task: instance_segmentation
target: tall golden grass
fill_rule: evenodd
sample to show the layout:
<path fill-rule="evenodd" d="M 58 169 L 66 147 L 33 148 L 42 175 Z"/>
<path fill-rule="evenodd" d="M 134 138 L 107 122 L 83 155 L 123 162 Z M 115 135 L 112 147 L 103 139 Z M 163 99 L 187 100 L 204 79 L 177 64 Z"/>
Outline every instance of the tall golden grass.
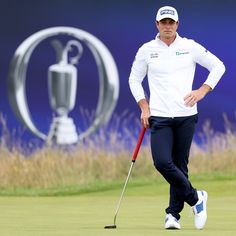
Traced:
<path fill-rule="evenodd" d="M 8 147 L 7 143 L 11 137 L 7 128 L 6 122 L 1 115 L 1 126 L 2 133 L 0 137 L 0 188 L 47 188 L 65 186 L 84 185 L 100 181 L 105 182 L 124 180 L 127 174 L 140 130 L 140 126 L 137 122 L 136 128 L 129 129 L 127 125 L 122 124 L 123 129 L 119 131 L 119 125 L 114 123 L 114 129 L 110 129 L 108 133 L 106 127 L 95 134 L 86 140 L 69 149 L 46 146 L 35 149 L 31 154 L 26 155 L 19 144 L 10 148 Z M 235 172 L 236 168 L 236 134 L 229 128 L 223 133 L 217 133 L 213 131 L 208 122 L 204 127 L 202 137 L 205 143 L 200 146 L 195 142 L 192 143 L 189 168 L 191 173 L 203 173 L 216 171 L 221 172 Z M 153 166 L 149 144 L 149 132 L 146 132 L 144 143 L 141 148 L 139 154 L 132 176 L 146 177 L 148 178 L 158 175 Z"/>

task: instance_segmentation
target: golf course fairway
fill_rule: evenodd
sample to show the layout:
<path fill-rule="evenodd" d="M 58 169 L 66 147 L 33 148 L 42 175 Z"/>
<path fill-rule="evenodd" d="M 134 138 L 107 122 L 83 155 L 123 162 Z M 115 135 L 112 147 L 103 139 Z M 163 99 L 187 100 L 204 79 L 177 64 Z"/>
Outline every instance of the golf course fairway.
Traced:
<path fill-rule="evenodd" d="M 117 219 L 117 229 L 104 229 L 105 225 L 113 224 L 113 220 L 115 211 L 122 187 L 105 191 L 83 194 L 76 196 L 26 197 L 22 196 L 4 196 L 0 197 L 0 235 L 5 236 L 92 236 L 105 236 L 110 235 L 135 236 L 182 235 L 180 236 L 201 235 L 221 236 L 230 235 L 236 235 L 236 181 L 233 177 L 228 179 L 208 180 L 192 180 L 193 185 L 199 189 L 204 189 L 208 191 L 209 198 L 208 205 L 208 220 L 206 226 L 203 230 L 195 230 L 193 222 L 194 216 L 190 214 L 189 206 L 185 205 L 180 222 L 182 229 L 178 231 L 168 231 L 163 228 L 165 215 L 164 210 L 168 203 L 168 185 L 163 181 L 144 181 L 143 184 L 133 184 L 131 180 L 128 186 L 119 211 Z"/>

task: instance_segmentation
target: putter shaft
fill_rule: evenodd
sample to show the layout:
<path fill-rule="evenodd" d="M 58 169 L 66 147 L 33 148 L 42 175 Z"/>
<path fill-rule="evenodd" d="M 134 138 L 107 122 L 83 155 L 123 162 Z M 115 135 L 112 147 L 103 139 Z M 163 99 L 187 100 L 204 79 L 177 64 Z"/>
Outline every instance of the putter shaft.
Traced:
<path fill-rule="evenodd" d="M 105 226 L 106 229 L 116 228 L 116 221 L 117 217 L 120 207 L 123 197 L 127 185 L 135 162 L 141 145 L 146 129 L 146 128 L 143 127 L 140 134 L 135 150 L 133 156 L 132 161 L 127 177 L 119 200 L 118 203 L 115 214 L 114 219 L 114 224 L 109 226 Z"/>
<path fill-rule="evenodd" d="M 124 193 L 125 193 L 126 187 L 128 183 L 130 176 L 132 172 L 132 171 L 135 161 L 132 161 L 127 177 L 122 191 L 118 204 L 116 210 L 114 218 L 114 225 L 116 225 L 116 221 L 117 215 L 119 211 L 120 207 L 123 197 Z"/>

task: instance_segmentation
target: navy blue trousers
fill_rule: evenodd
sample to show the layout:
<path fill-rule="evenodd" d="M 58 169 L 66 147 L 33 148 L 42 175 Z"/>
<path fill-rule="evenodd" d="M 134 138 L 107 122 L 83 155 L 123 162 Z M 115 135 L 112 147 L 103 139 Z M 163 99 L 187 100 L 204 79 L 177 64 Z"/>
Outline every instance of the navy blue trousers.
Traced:
<path fill-rule="evenodd" d="M 195 129 L 195 125 L 198 119 L 198 114 L 192 116 L 171 118 L 167 117 L 159 117 L 151 116 L 149 119 L 151 131 L 151 147 L 154 164 L 156 168 L 170 185 L 170 194 L 169 205 L 166 211 L 167 214 L 171 213 L 176 219 L 180 219 L 180 212 L 183 210 L 185 202 L 192 206 L 196 204 L 198 200 L 196 189 L 193 188 L 188 178 L 188 166 L 189 153 Z"/>

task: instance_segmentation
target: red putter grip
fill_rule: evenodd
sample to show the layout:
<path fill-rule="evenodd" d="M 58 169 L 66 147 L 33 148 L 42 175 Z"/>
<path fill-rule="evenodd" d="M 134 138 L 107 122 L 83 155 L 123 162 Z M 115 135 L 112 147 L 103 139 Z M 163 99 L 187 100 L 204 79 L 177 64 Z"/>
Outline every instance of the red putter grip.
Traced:
<path fill-rule="evenodd" d="M 145 134 L 146 128 L 143 127 L 140 134 L 136 147 L 133 155 L 132 162 L 135 162 L 140 148 L 144 135 Z"/>

